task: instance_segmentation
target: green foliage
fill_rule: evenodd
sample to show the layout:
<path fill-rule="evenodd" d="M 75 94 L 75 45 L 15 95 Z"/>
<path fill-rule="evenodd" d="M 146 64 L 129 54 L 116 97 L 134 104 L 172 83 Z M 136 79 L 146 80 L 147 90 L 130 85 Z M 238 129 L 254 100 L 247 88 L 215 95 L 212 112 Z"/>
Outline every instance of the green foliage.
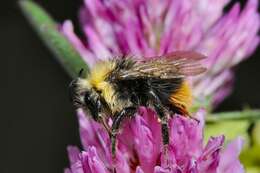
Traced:
<path fill-rule="evenodd" d="M 229 142 L 234 139 L 238 136 L 240 136 L 247 141 L 248 141 L 248 136 L 247 131 L 250 125 L 250 122 L 248 121 L 241 120 L 237 121 L 226 121 L 215 123 L 208 124 L 206 125 L 205 134 L 205 138 L 206 142 L 209 138 L 209 137 L 214 136 L 225 135 L 226 140 L 225 141 L 225 142 Z"/>
<path fill-rule="evenodd" d="M 54 20 L 52 18 L 45 10 L 35 3 L 29 0 L 23 0 L 19 2 L 19 3 L 22 10 L 27 19 L 37 32 L 41 38 L 50 49 L 54 53 L 56 58 L 65 69 L 71 77 L 76 77 L 81 69 L 84 69 L 84 71 L 88 71 L 88 69 L 87 65 L 79 54 L 69 42 L 58 30 L 58 26 Z"/>
<path fill-rule="evenodd" d="M 250 142 L 250 146 L 246 147 L 245 148 L 241 154 L 240 157 L 241 161 L 244 165 L 246 168 L 248 173 L 259 173 L 260 171 L 260 122 L 259 120 L 255 122 L 254 123 L 253 127 L 249 134 L 251 138 Z"/>
<path fill-rule="evenodd" d="M 254 145 L 250 147 L 246 147 L 242 152 L 240 156 L 241 161 L 246 168 L 248 173 L 252 173 L 256 172 L 259 173 L 260 171 L 260 145 Z"/>
<path fill-rule="evenodd" d="M 222 134 L 226 136 L 226 141 L 232 140 L 238 136 L 242 136 L 245 140 L 245 141 L 249 141 L 249 138 L 248 131 L 251 125 L 255 120 L 260 119 L 260 110 L 246 110 L 242 111 L 225 112 L 217 113 L 213 113 L 207 116 L 206 119 L 206 125 L 205 134 L 206 140 L 211 136 L 217 136 Z"/>
<path fill-rule="evenodd" d="M 260 120 L 256 120 L 260 118 L 260 114 L 259 110 L 247 110 L 239 112 L 227 112 L 212 114 L 207 117 L 207 122 L 205 132 L 205 142 L 212 136 L 216 136 L 224 134 L 226 139 L 225 142 L 228 143 L 232 140 L 236 138 L 237 136 L 241 136 L 244 140 L 244 146 L 240 156 L 241 161 L 245 167 L 248 173 L 260 173 Z"/>
<path fill-rule="evenodd" d="M 245 109 L 247 110 L 239 111 L 232 111 L 228 112 L 214 113 L 207 116 L 207 123 L 214 123 L 228 121 L 235 121 L 244 120 L 248 120 L 252 121 L 260 119 L 260 110 L 256 109 L 255 110 Z"/>

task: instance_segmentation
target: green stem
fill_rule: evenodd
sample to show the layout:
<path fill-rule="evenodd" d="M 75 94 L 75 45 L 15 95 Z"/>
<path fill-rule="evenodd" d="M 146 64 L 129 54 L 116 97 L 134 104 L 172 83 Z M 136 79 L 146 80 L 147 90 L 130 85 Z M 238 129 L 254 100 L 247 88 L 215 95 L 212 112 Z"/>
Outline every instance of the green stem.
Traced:
<path fill-rule="evenodd" d="M 19 3 L 23 13 L 30 23 L 34 28 L 45 43 L 52 51 L 57 59 L 63 67 L 68 73 L 71 77 L 75 77 L 77 76 L 79 71 L 83 68 L 86 73 L 88 71 L 88 67 L 86 63 L 79 54 L 74 48 L 68 40 L 60 33 L 58 29 L 58 25 L 56 23 L 48 13 L 41 7 L 37 4 L 29 0 L 20 0 Z"/>
<path fill-rule="evenodd" d="M 213 113 L 209 116 L 207 116 L 206 121 L 208 123 L 214 123 L 226 121 L 230 121 L 247 120 L 253 120 L 260 119 L 260 110 L 258 109 L 254 109 L 256 110 L 249 110 L 239 111 L 225 112 L 217 113 Z"/>

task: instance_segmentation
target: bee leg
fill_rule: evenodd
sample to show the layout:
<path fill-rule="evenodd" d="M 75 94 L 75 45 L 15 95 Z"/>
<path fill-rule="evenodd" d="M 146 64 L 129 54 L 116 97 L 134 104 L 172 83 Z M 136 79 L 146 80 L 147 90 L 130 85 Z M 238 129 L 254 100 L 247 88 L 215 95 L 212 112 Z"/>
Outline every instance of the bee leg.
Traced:
<path fill-rule="evenodd" d="M 106 118 L 106 114 L 105 116 L 102 112 L 102 107 L 104 107 L 104 105 L 103 105 L 100 97 L 99 97 L 96 102 L 97 109 L 98 115 L 96 118 L 100 123 L 102 123 L 103 126 L 110 136 L 111 132 L 111 131 Z"/>
<path fill-rule="evenodd" d="M 110 133 L 111 143 L 112 150 L 111 148 L 112 154 L 113 159 L 115 157 L 116 147 L 115 148 L 116 144 L 116 140 L 117 132 L 112 130 L 111 135 Z"/>
<path fill-rule="evenodd" d="M 159 120 L 161 125 L 161 129 L 163 144 L 165 148 L 169 143 L 169 132 L 168 121 L 168 117 L 166 113 L 164 113 L 163 107 L 160 105 L 154 105 L 155 110 L 157 113 L 159 117 Z"/>
<path fill-rule="evenodd" d="M 162 130 L 163 143 L 164 145 L 168 145 L 169 144 L 169 140 L 168 123 L 168 119 L 169 117 L 167 113 L 166 114 L 167 110 L 162 106 L 162 104 L 159 98 L 154 92 L 154 90 L 153 92 L 151 89 L 150 94 L 152 100 L 153 106 L 156 112 L 159 117 L 159 120 L 161 124 Z"/>
<path fill-rule="evenodd" d="M 115 118 L 114 117 L 111 131 L 111 135 L 110 138 L 111 138 L 112 154 L 113 158 L 115 156 L 116 148 L 116 138 L 121 122 L 127 117 L 133 116 L 136 111 L 136 107 L 129 107 L 125 108 L 114 116 Z"/>
<path fill-rule="evenodd" d="M 163 106 L 158 96 L 152 91 L 150 91 L 150 95 L 153 103 L 153 106 L 156 112 L 159 117 L 159 121 L 161 125 L 161 129 L 163 144 L 163 148 L 164 158 L 167 164 L 168 160 L 168 154 L 169 136 L 169 132 L 168 121 L 169 115 L 166 113 L 167 111 Z"/>
<path fill-rule="evenodd" d="M 111 130 L 108 123 L 107 122 L 106 118 L 104 117 L 102 117 L 101 120 L 101 122 L 103 126 L 108 133 L 110 136 L 111 134 Z"/>
<path fill-rule="evenodd" d="M 163 143 L 163 158 L 165 163 L 168 163 L 165 165 L 170 165 L 168 164 L 169 160 L 168 152 L 169 140 L 169 135 L 168 118 L 167 116 L 164 112 L 163 114 L 164 110 L 163 112 L 163 107 L 159 105 L 159 106 L 157 105 L 155 106 L 154 106 L 157 113 L 158 114 L 161 126 L 161 130 Z"/>

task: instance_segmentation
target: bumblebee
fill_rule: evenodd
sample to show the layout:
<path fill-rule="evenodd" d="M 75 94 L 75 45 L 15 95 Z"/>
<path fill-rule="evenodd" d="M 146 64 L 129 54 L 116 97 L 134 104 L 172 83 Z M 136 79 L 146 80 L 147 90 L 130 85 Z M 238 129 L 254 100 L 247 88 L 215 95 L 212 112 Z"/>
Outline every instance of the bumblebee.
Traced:
<path fill-rule="evenodd" d="M 192 96 L 190 88 L 186 80 L 186 77 L 200 74 L 206 70 L 199 62 L 206 57 L 204 55 L 190 51 L 178 51 L 160 56 L 140 59 L 127 57 L 115 58 L 104 61 L 97 62 L 87 77 L 79 77 L 71 82 L 70 87 L 71 98 L 75 106 L 82 109 L 96 121 L 102 123 L 110 135 L 112 151 L 113 156 L 116 150 L 116 138 L 121 124 L 123 120 L 134 116 L 139 106 L 144 106 L 153 108 L 157 113 L 160 124 L 161 122 L 162 140 L 165 147 L 169 142 L 168 121 L 171 115 L 177 113 L 186 116 L 190 116 L 188 111 L 192 101 Z M 107 123 L 110 117 L 113 121 L 112 126 Z"/>

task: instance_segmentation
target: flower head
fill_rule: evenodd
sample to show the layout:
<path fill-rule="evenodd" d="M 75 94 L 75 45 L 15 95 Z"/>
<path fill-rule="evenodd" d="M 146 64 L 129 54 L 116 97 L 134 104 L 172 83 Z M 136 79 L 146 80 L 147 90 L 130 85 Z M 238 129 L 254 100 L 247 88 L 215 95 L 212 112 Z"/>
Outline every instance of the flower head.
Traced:
<path fill-rule="evenodd" d="M 233 73 L 232 68 L 251 54 L 257 46 L 259 42 L 259 37 L 257 34 L 260 24 L 260 18 L 257 12 L 258 0 L 249 0 L 242 10 L 238 2 L 227 12 L 223 15 L 223 9 L 229 2 L 229 0 L 217 0 L 213 1 L 207 0 L 202 1 L 194 0 L 166 0 L 162 1 L 150 0 L 111 0 L 107 1 L 95 0 L 94 1 L 86 0 L 80 11 L 80 21 L 82 25 L 82 29 L 85 34 L 86 38 L 81 40 L 74 34 L 71 21 L 66 21 L 62 27 L 62 31 L 73 44 L 87 62 L 91 65 L 95 63 L 98 59 L 105 59 L 113 55 L 124 54 L 131 54 L 144 56 L 161 55 L 176 50 L 194 50 L 208 55 L 205 65 L 209 69 L 207 73 L 197 78 L 193 79 L 193 92 L 197 99 L 202 99 L 208 97 L 212 97 L 212 103 L 216 105 L 220 102 L 231 92 L 233 80 Z"/>
<path fill-rule="evenodd" d="M 93 0 L 95 1 L 86 0 L 80 11 L 80 21 L 85 38 L 79 39 L 74 32 L 72 23 L 68 20 L 61 26 L 61 30 L 78 51 L 87 63 L 91 66 L 99 60 L 103 60 L 118 54 L 132 54 L 147 57 L 158 55 L 177 50 L 194 50 L 209 56 L 203 64 L 209 69 L 207 73 L 192 79 L 193 94 L 198 99 L 212 98 L 212 104 L 217 105 L 231 92 L 233 80 L 233 72 L 232 68 L 251 54 L 259 43 L 259 38 L 258 34 L 260 18 L 257 12 L 258 0 L 249 0 L 242 10 L 239 3 L 235 4 L 229 11 L 223 14 L 223 8 L 228 4 L 229 0 L 202 1 L 194 0 L 166 0 L 162 1 L 150 0 Z M 238 159 L 238 155 L 241 149 L 242 143 L 240 137 L 229 144 L 226 149 L 223 149 L 224 136 L 210 138 L 207 144 L 203 145 L 204 110 L 200 110 L 195 116 L 200 120 L 200 124 L 191 119 L 176 115 L 169 121 L 170 133 L 170 143 L 168 149 L 168 154 L 163 153 L 161 139 L 161 128 L 153 111 L 146 108 L 141 108 L 134 118 L 124 123 L 118 138 L 116 158 L 112 159 L 110 148 L 110 140 L 108 135 L 101 125 L 87 118 L 82 112 L 78 113 L 80 128 L 81 140 L 85 151 L 81 152 L 73 146 L 68 148 L 71 166 L 64 171 L 68 173 L 101 172 L 111 172 L 115 168 L 117 172 L 128 173 L 144 173 L 148 172 L 161 173 L 237 173 L 244 172 L 243 168 Z"/>
<path fill-rule="evenodd" d="M 68 173 L 103 173 L 112 172 L 114 166 L 117 173 L 130 173 L 134 172 L 139 173 L 192 173 L 196 172 L 201 173 L 243 173 L 243 168 L 238 159 L 238 155 L 242 146 L 242 142 L 239 138 L 228 145 L 226 149 L 223 149 L 224 136 L 214 137 L 210 138 L 207 144 L 203 146 L 203 132 L 205 111 L 201 110 L 195 115 L 200 121 L 199 123 L 189 118 L 177 115 L 172 118 L 169 123 L 170 131 L 170 142 L 167 155 L 163 152 L 162 148 L 160 123 L 157 120 L 156 115 L 153 110 L 141 107 L 134 118 L 125 122 L 118 137 L 118 141 L 116 157 L 113 161 L 110 150 L 110 141 L 107 133 L 101 125 L 87 118 L 81 110 L 78 114 L 79 119 L 81 140 L 85 151 L 81 152 L 75 147 L 68 147 L 69 156 L 71 165 L 65 172 Z"/>

